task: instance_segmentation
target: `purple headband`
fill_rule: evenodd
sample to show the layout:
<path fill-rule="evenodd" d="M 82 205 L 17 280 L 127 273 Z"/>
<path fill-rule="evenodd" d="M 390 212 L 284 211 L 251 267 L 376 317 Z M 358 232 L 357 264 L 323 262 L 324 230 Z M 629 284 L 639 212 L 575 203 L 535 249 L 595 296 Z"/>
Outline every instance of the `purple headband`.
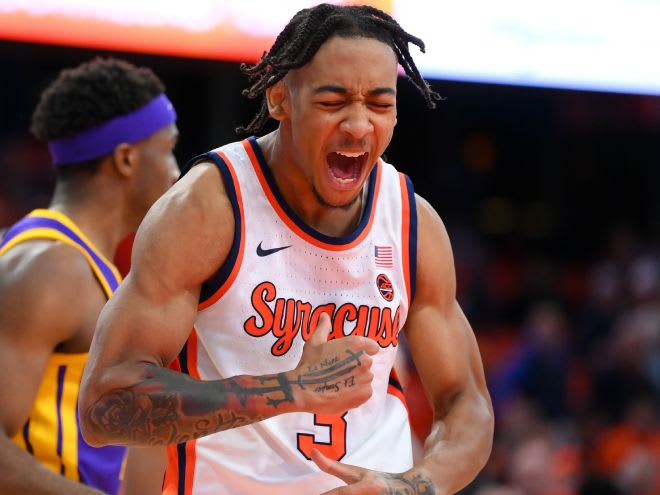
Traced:
<path fill-rule="evenodd" d="M 112 119 L 102 124 L 67 138 L 57 139 L 47 142 L 54 164 L 63 165 L 85 161 L 108 154 L 118 145 L 122 143 L 128 143 L 132 144 L 142 140 L 176 120 L 176 113 L 172 104 L 165 94 L 161 94 L 146 105 L 130 113 Z"/>

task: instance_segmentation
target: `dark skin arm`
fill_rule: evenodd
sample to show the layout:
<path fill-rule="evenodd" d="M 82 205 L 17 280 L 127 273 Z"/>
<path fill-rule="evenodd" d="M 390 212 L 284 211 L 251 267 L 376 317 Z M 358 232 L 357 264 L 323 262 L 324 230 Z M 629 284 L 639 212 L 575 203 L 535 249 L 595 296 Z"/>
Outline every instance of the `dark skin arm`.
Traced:
<path fill-rule="evenodd" d="M 0 382 L 3 398 L 0 402 L 0 474 L 4 493 L 28 495 L 45 495 L 65 493 L 75 495 L 96 494 L 100 492 L 53 472 L 15 444 L 10 439 L 19 433 L 29 415 L 50 356 L 55 352 L 86 352 L 89 340 L 105 298 L 84 257 L 72 247 L 55 241 L 37 240 L 22 243 L 0 257 L 0 360 L 2 367 Z"/>
<path fill-rule="evenodd" d="M 178 443 L 226 429 L 241 426 L 286 412 L 303 411 L 326 414 L 335 414 L 357 406 L 371 397 L 371 356 L 378 351 L 377 343 L 365 338 L 354 337 L 326 342 L 330 328 L 329 318 L 324 317 L 305 346 L 298 367 L 287 372 L 260 376 L 238 376 L 216 381 L 201 381 L 165 368 L 175 358 L 186 341 L 195 319 L 201 284 L 218 270 L 230 251 L 234 227 L 232 207 L 217 169 L 213 164 L 199 164 L 156 203 L 143 222 L 136 237 L 131 273 L 104 309 L 99 320 L 83 380 L 79 410 L 85 439 L 93 445 L 116 444 L 143 446 Z M 314 386 L 340 379 L 341 386 L 336 391 Z"/>
<path fill-rule="evenodd" d="M 167 452 L 165 447 L 129 447 L 127 453 L 124 472 L 123 473 L 120 495 L 162 495 L 162 490 L 163 482 L 167 461 Z"/>
<path fill-rule="evenodd" d="M 447 495 L 456 493 L 472 481 L 485 464 L 491 452 L 494 423 L 492 407 L 485 380 L 481 359 L 474 334 L 456 300 L 456 287 L 453 259 L 449 239 L 443 224 L 438 215 L 426 201 L 417 196 L 418 222 L 418 257 L 416 294 L 404 327 L 411 354 L 434 412 L 433 430 L 426 440 L 423 458 L 405 473 L 379 473 L 329 460 L 316 450 L 312 457 L 322 470 L 343 480 L 348 486 L 332 490 L 325 495 L 394 494 L 420 495 L 424 494 Z"/>

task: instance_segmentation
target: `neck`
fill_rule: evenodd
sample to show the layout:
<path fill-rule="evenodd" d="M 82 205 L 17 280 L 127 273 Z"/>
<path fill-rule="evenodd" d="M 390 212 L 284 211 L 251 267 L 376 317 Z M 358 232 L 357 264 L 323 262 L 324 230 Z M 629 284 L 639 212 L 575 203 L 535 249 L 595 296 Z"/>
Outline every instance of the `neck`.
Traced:
<path fill-rule="evenodd" d="M 355 201 L 347 205 L 339 207 L 331 206 L 324 202 L 303 172 L 301 166 L 296 163 L 295 157 L 290 154 L 282 143 L 283 138 L 281 128 L 257 140 L 268 166 L 272 173 L 278 188 L 286 202 L 292 209 L 306 224 L 325 235 L 333 237 L 341 237 L 351 234 L 359 224 L 364 204 L 364 194 L 359 194 Z"/>
<path fill-rule="evenodd" d="M 126 221 L 119 195 L 113 194 L 112 188 L 105 186 L 94 187 L 93 185 L 87 185 L 80 187 L 67 184 L 57 183 L 49 208 L 67 215 L 75 223 L 108 260 L 113 260 L 119 242 L 134 230 Z"/>

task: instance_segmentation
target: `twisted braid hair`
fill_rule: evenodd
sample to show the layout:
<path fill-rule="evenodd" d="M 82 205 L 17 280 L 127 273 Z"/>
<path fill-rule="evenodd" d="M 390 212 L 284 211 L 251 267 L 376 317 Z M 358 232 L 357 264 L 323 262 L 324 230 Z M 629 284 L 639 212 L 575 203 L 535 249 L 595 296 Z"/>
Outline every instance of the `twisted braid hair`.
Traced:
<path fill-rule="evenodd" d="M 394 51 L 400 64 L 412 83 L 421 93 L 430 108 L 435 108 L 437 101 L 442 99 L 440 95 L 431 89 L 418 70 L 408 48 L 409 43 L 416 45 L 424 53 L 425 46 L 422 40 L 406 32 L 392 17 L 380 10 L 370 6 L 343 6 L 328 4 L 321 4 L 312 8 L 304 9 L 297 13 L 277 37 L 270 50 L 262 55 L 261 61 L 253 65 L 242 64 L 241 69 L 252 84 L 241 93 L 251 99 L 262 97 L 261 107 L 248 125 L 235 129 L 238 134 L 257 134 L 268 119 L 269 114 L 265 96 L 266 90 L 284 78 L 290 70 L 300 68 L 309 62 L 324 43 L 333 36 L 348 38 L 371 38 L 388 44 Z"/>

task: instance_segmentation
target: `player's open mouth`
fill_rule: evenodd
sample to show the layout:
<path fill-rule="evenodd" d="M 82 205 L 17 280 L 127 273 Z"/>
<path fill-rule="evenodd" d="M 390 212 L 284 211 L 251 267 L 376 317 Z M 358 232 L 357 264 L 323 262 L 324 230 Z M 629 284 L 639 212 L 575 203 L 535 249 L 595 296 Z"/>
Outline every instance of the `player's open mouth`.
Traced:
<path fill-rule="evenodd" d="M 332 152 L 328 153 L 326 159 L 328 164 L 330 176 L 338 186 L 352 187 L 355 181 L 359 180 L 369 155 L 369 152 L 348 152 L 341 151 L 337 152 Z"/>

